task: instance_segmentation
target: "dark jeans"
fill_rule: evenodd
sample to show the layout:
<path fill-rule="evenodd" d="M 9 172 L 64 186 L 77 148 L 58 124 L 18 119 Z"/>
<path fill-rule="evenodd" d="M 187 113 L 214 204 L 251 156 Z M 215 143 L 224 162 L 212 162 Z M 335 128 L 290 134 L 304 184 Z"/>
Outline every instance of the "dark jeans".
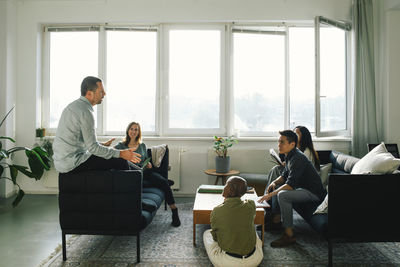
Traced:
<path fill-rule="evenodd" d="M 149 182 L 150 185 L 160 189 L 164 192 L 165 196 L 165 199 L 168 205 L 176 204 L 173 195 L 172 190 L 168 183 L 168 180 L 162 176 L 162 175 L 157 172 L 150 169 L 145 169 L 144 173 L 143 174 L 143 179 Z"/>
<path fill-rule="evenodd" d="M 74 173 L 95 170 L 109 170 L 113 169 L 118 170 L 126 170 L 135 169 L 132 167 L 130 167 L 130 162 L 121 158 L 113 158 L 107 159 L 93 155 L 87 159 L 87 160 L 71 171 L 70 172 L 70 173 Z"/>

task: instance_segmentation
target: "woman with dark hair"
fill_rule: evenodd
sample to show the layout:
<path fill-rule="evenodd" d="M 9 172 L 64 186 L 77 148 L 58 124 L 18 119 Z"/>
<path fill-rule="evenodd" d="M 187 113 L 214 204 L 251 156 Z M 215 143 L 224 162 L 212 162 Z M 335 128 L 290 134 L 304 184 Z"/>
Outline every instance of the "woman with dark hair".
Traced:
<path fill-rule="evenodd" d="M 306 156 L 314 165 L 314 166 L 318 172 L 320 169 L 320 163 L 318 155 L 314 148 L 310 132 L 309 131 L 305 126 L 297 126 L 294 128 L 294 132 L 298 135 L 298 141 L 297 148 L 303 152 Z"/>
<path fill-rule="evenodd" d="M 167 179 L 162 176 L 157 172 L 152 170 L 152 164 L 149 162 L 143 172 L 143 179 L 148 181 L 151 185 L 161 189 L 165 194 L 165 198 L 167 203 L 170 207 L 172 212 L 172 221 L 171 226 L 178 227 L 181 223 L 178 214 L 178 210 L 175 204 L 175 202 L 171 188 Z M 140 124 L 136 122 L 130 122 L 126 130 L 126 136 L 123 141 L 118 143 L 114 148 L 122 150 L 124 149 L 133 148 L 135 153 L 141 154 L 141 161 L 138 165 L 142 166 L 140 165 L 148 158 L 146 145 L 142 141 L 142 136 Z"/>

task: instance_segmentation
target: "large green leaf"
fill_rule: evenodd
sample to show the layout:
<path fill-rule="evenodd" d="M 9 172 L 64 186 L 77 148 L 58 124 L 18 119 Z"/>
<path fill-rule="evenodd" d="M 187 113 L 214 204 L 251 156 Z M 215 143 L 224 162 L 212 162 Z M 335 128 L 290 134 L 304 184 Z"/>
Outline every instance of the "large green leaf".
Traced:
<path fill-rule="evenodd" d="M 30 148 L 25 148 L 25 152 L 29 159 L 32 159 L 32 163 L 33 161 L 36 165 L 37 164 L 39 165 L 35 167 L 37 167 L 41 165 L 41 169 L 46 168 L 47 171 L 47 168 L 50 169 L 50 166 L 47 166 L 42 159 L 38 153 L 34 150 L 28 149 Z M 32 170 L 32 166 L 30 166 L 33 173 L 36 173 Z M 28 161 L 29 163 L 29 160 Z"/>
<path fill-rule="evenodd" d="M 8 112 L 0 123 L 0 128 L 8 116 L 14 108 L 15 107 L 11 108 L 9 112 Z"/>
<path fill-rule="evenodd" d="M 16 180 L 17 178 L 18 172 L 17 168 L 14 167 L 16 166 L 10 165 L 9 166 L 11 178 L 14 184 L 16 184 Z"/>
<path fill-rule="evenodd" d="M 38 146 L 34 148 L 33 147 L 33 151 L 37 152 L 42 160 L 44 164 L 43 168 L 44 167 L 47 171 L 48 170 L 50 169 L 50 165 L 51 159 L 50 159 L 48 154 L 46 150 L 39 146 Z"/>
<path fill-rule="evenodd" d="M 9 154 L 19 151 L 25 150 L 24 151 L 28 149 L 29 148 L 23 147 L 14 147 L 10 149 L 6 152 Z"/>
<path fill-rule="evenodd" d="M 9 137 L 1 136 L 0 135 L 0 139 L 7 139 L 14 143 L 15 143 L 15 140 Z"/>
<path fill-rule="evenodd" d="M 6 158 L 8 158 L 8 155 L 7 151 L 6 151 L 2 149 L 0 151 L 0 160 Z"/>
<path fill-rule="evenodd" d="M 38 154 L 38 153 L 33 150 L 28 149 L 26 150 L 26 154 L 28 157 L 28 161 L 30 168 L 30 169 L 33 174 L 35 179 L 38 180 L 41 178 L 44 172 L 44 165 L 45 165 L 43 161 Z"/>
<path fill-rule="evenodd" d="M 28 170 L 28 167 L 19 165 L 11 165 L 13 166 L 19 171 L 27 176 L 31 178 L 35 178 L 35 175 L 31 172 Z"/>
<path fill-rule="evenodd" d="M 18 205 L 24 196 L 25 194 L 23 190 L 21 188 L 18 192 L 16 197 L 12 203 L 12 206 L 15 207 Z"/>

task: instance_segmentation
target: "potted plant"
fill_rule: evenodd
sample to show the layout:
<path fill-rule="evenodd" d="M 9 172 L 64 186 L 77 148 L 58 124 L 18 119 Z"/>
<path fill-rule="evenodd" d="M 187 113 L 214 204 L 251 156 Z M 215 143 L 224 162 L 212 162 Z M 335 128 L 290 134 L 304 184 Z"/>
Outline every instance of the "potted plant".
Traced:
<path fill-rule="evenodd" d="M 35 147 L 31 149 L 26 147 L 14 147 L 6 149 L 2 142 L 9 141 L 15 143 L 15 140 L 10 137 L 4 136 L 0 136 L 0 179 L 7 179 L 13 182 L 14 185 L 18 187 L 18 190 L 15 198 L 12 203 L 13 207 L 16 207 L 25 195 L 24 191 L 22 190 L 17 182 L 17 176 L 19 172 L 23 173 L 27 176 L 36 180 L 40 180 L 43 175 L 44 170 L 50 170 L 50 159 L 48 154 L 46 150 L 39 146 L 35 146 Z M 18 165 L 4 161 L 7 159 L 11 159 L 13 153 L 18 151 L 25 151 L 25 156 L 26 154 L 28 160 L 29 168 L 22 165 Z M 13 107 L 5 116 L 0 123 L 0 128 L 4 122 L 13 109 Z M 7 177 L 5 171 L 8 167 L 10 176 L 11 177 Z"/>
<path fill-rule="evenodd" d="M 228 148 L 232 147 L 234 144 L 238 142 L 233 136 L 227 137 L 220 137 L 214 136 L 214 145 L 213 147 L 217 155 L 215 158 L 216 172 L 219 173 L 225 173 L 229 171 L 230 169 L 230 158 L 231 157 L 227 156 Z"/>

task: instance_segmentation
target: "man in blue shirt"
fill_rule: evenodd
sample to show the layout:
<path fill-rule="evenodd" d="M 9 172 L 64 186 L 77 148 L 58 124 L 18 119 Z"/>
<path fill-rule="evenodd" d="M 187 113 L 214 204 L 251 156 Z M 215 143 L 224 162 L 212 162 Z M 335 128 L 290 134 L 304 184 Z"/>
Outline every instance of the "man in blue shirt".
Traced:
<path fill-rule="evenodd" d="M 272 210 L 273 214 L 273 223 L 278 223 L 282 220 L 282 225 L 285 229 L 283 236 L 271 243 L 271 247 L 283 247 L 295 243 L 296 240 L 293 231 L 293 203 L 318 202 L 322 202 L 327 192 L 323 186 L 319 175 L 314 166 L 302 152 L 297 147 L 298 138 L 295 132 L 289 130 L 279 131 L 280 135 L 278 142 L 279 153 L 285 154 L 286 158 L 285 160 L 286 164 L 284 170 L 280 176 L 267 187 L 266 193 L 258 202 L 267 201 L 274 197 L 277 202 L 273 201 Z"/>
<path fill-rule="evenodd" d="M 57 130 L 55 139 L 53 144 L 54 156 L 53 156 L 55 167 L 60 173 L 79 172 L 90 170 L 97 170 L 120 169 L 125 170 L 130 169 L 129 162 L 140 163 L 140 155 L 131 151 L 134 149 L 119 150 L 107 147 L 98 143 L 95 130 L 94 115 L 93 106 L 101 103 L 106 93 L 105 92 L 101 79 L 92 76 L 88 76 L 82 81 L 81 88 L 81 97 L 71 103 L 63 110 Z"/>

